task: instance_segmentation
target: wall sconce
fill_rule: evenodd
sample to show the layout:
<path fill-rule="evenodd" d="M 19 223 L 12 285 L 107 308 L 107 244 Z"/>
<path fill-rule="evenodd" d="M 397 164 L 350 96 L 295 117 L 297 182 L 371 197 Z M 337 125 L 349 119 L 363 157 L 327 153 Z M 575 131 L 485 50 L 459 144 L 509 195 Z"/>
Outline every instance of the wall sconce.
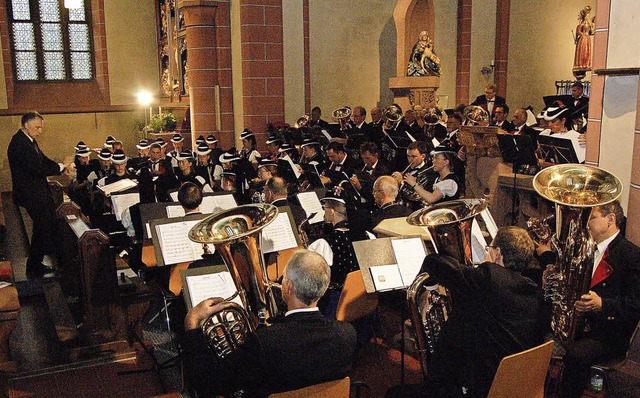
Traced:
<path fill-rule="evenodd" d="M 75 9 L 82 8 L 83 6 L 83 0 L 64 0 L 64 7 L 68 9 Z"/>
<path fill-rule="evenodd" d="M 493 73 L 495 66 L 495 62 L 496 61 L 492 60 L 490 65 L 486 66 L 483 66 L 481 70 L 481 73 L 485 79 L 489 79 Z"/>

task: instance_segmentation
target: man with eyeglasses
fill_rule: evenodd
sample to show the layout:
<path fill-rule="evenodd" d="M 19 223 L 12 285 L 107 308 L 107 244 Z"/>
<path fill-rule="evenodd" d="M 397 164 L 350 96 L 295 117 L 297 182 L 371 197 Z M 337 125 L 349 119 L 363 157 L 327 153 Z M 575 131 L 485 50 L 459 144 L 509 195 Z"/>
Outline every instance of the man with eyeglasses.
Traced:
<path fill-rule="evenodd" d="M 453 307 L 437 341 L 432 358 L 426 385 L 415 386 L 414 396 L 447 397 L 463 396 L 463 390 L 469 396 L 476 397 L 487 396 L 497 369 L 503 357 L 528 349 L 542 342 L 542 334 L 538 326 L 538 309 L 542 294 L 538 286 L 531 279 L 520 275 L 533 258 L 534 244 L 525 229 L 511 226 L 499 229 L 493 241 L 489 246 L 486 261 L 477 267 L 467 267 L 449 256 L 433 254 L 426 257 L 421 268 L 430 275 L 431 284 L 441 284 L 446 287 L 453 298 Z M 388 394 L 387 397 L 398 395 Z"/>

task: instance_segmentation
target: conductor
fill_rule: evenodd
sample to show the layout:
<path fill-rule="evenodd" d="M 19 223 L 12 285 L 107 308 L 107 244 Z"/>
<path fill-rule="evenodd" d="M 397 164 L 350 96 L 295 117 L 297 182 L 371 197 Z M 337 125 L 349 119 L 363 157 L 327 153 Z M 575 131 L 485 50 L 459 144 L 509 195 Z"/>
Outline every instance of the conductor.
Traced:
<path fill-rule="evenodd" d="M 13 199 L 16 204 L 25 208 L 33 223 L 33 232 L 29 254 L 26 266 L 27 274 L 31 276 L 41 275 L 53 270 L 43 264 L 44 255 L 55 254 L 57 245 L 52 241 L 56 235 L 54 230 L 55 222 L 55 209 L 53 199 L 48 188 L 47 176 L 61 174 L 73 161 L 72 156 L 66 156 L 63 163 L 57 163 L 48 158 L 40 149 L 36 139 L 43 132 L 44 117 L 35 111 L 26 113 L 22 116 L 20 129 L 13 136 L 7 150 L 13 186 Z"/>

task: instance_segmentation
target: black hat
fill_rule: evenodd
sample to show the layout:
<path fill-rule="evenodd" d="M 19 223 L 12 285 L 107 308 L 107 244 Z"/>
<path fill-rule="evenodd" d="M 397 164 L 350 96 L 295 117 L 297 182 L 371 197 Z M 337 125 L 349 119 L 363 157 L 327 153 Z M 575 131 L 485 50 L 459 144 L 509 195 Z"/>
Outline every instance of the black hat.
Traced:
<path fill-rule="evenodd" d="M 245 128 L 241 134 L 240 137 L 242 139 L 247 139 L 252 136 L 254 136 L 254 133 L 250 131 L 251 130 Z"/>
<path fill-rule="evenodd" d="M 441 153 L 449 153 L 454 155 L 458 154 L 449 147 L 450 146 L 444 145 L 447 142 L 444 142 L 439 145 L 432 151 L 430 153 L 431 156 Z"/>
<path fill-rule="evenodd" d="M 87 147 L 87 146 L 84 141 L 80 141 L 76 144 L 75 149 L 77 150 L 81 148 L 83 148 Z"/>
<path fill-rule="evenodd" d="M 167 144 L 163 138 L 161 137 L 160 137 L 156 139 L 155 143 L 159 144 L 162 147 L 160 148 L 164 148 Z"/>
<path fill-rule="evenodd" d="M 111 159 L 113 164 L 117 164 L 115 165 L 126 163 L 128 159 L 123 150 L 119 149 L 113 153 L 113 154 Z"/>
<path fill-rule="evenodd" d="M 175 133 L 171 139 L 171 142 L 175 143 L 182 142 L 184 141 L 184 137 L 180 134 L 176 133 L 176 135 Z"/>
<path fill-rule="evenodd" d="M 277 166 L 277 163 L 272 160 L 268 158 L 264 158 L 263 160 L 262 157 L 259 161 L 258 168 L 272 166 Z"/>
<path fill-rule="evenodd" d="M 211 151 L 211 149 L 205 144 L 199 144 L 196 149 L 196 153 L 197 155 L 202 156 L 209 154 Z"/>
<path fill-rule="evenodd" d="M 141 139 L 137 145 L 136 144 L 136 148 L 140 150 L 144 149 L 148 149 L 150 146 L 149 141 L 145 139 Z"/>
<path fill-rule="evenodd" d="M 205 142 L 208 144 L 211 144 L 219 142 L 218 141 L 218 140 L 214 135 L 210 135 L 206 138 Z"/>
<path fill-rule="evenodd" d="M 336 201 L 342 203 L 346 205 L 346 201 L 342 198 L 342 190 L 340 189 L 336 189 L 332 190 L 329 190 L 326 194 L 326 196 L 319 200 L 322 204 L 323 203 L 330 200 Z"/>
<path fill-rule="evenodd" d="M 237 155 L 236 154 L 227 152 L 222 155 L 221 154 L 220 161 L 222 163 L 227 163 L 235 161 L 239 161 L 241 158 Z"/>
<path fill-rule="evenodd" d="M 186 149 L 184 150 L 183 150 L 176 156 L 176 160 L 180 161 L 183 160 L 194 160 L 194 156 L 190 149 Z"/>
<path fill-rule="evenodd" d="M 76 149 L 76 155 L 78 156 L 85 157 L 89 157 L 91 152 L 91 151 L 88 147 L 84 146 L 82 146 Z"/>
<path fill-rule="evenodd" d="M 111 160 L 112 156 L 112 152 L 107 148 L 103 148 L 98 155 L 98 158 L 102 160 Z"/>
<path fill-rule="evenodd" d="M 302 148 L 310 145 L 319 146 L 320 144 L 316 141 L 312 139 L 308 138 L 305 138 L 300 146 Z"/>
<path fill-rule="evenodd" d="M 196 145 L 198 145 L 202 143 L 206 143 L 206 141 L 203 135 L 201 135 L 197 137 L 195 141 Z"/>
<path fill-rule="evenodd" d="M 294 149 L 295 149 L 292 145 L 287 143 L 283 143 L 280 147 L 278 151 L 280 153 L 291 151 Z"/>
<path fill-rule="evenodd" d="M 277 136 L 273 135 L 270 135 L 266 141 L 265 143 L 268 145 L 275 144 L 281 145 L 283 142 L 283 140 Z"/>
<path fill-rule="evenodd" d="M 551 121 L 555 120 L 560 117 L 565 117 L 565 118 L 569 116 L 569 108 L 565 107 L 555 106 L 551 106 L 546 109 L 546 110 L 542 112 L 542 118 L 547 121 Z"/>
<path fill-rule="evenodd" d="M 113 145 L 116 141 L 116 140 L 113 136 L 109 135 L 106 139 L 104 145 L 105 147 L 109 147 Z"/>

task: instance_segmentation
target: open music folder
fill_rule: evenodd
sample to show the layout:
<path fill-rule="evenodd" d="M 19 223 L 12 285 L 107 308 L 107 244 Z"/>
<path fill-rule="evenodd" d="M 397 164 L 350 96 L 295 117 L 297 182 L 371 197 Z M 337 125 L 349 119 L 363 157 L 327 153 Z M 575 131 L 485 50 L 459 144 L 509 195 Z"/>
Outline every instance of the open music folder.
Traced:
<path fill-rule="evenodd" d="M 191 228 L 200 221 L 209 216 L 206 214 L 196 214 L 183 217 L 167 219 L 157 219 L 149 221 L 155 253 L 158 267 L 186 262 L 191 262 L 201 259 L 203 253 L 202 244 L 191 241 L 188 237 L 188 233 Z M 209 244 L 209 249 L 213 252 L 215 248 Z"/>
<path fill-rule="evenodd" d="M 417 236 L 410 237 L 395 237 L 353 242 L 354 249 L 363 275 L 366 291 L 370 293 L 378 291 L 386 291 L 406 288 L 411 285 L 420 271 L 424 259 L 428 253 L 421 237 Z"/>

